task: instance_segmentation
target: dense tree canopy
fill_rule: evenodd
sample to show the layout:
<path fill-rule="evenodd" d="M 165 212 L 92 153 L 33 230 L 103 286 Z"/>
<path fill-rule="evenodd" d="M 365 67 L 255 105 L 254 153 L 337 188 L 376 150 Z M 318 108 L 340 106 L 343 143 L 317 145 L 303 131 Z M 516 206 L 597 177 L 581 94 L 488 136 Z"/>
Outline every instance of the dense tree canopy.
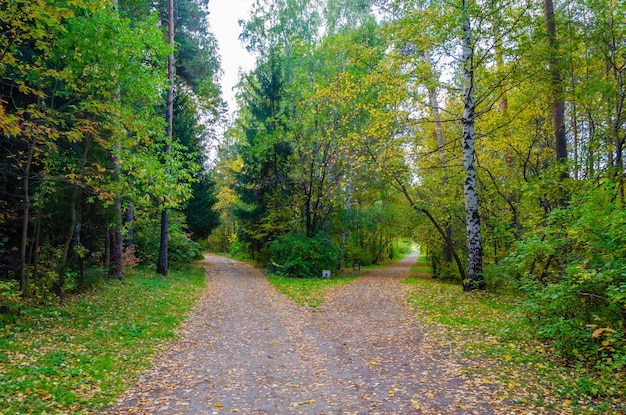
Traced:
<path fill-rule="evenodd" d="M 560 337 L 566 354 L 595 355 L 602 352 L 588 340 L 597 328 L 606 328 L 612 345 L 624 338 L 626 318 L 624 175 L 623 146 L 626 138 L 625 85 L 626 58 L 623 1 L 587 1 L 531 3 L 514 1 L 335 1 L 258 1 L 249 20 L 242 23 L 242 39 L 257 58 L 257 67 L 240 78 L 239 112 L 216 168 L 235 192 L 225 192 L 223 218 L 229 218 L 227 237 L 233 253 L 246 253 L 283 273 L 295 263 L 293 246 L 320 239 L 338 249 L 326 249 L 339 265 L 346 261 L 377 262 L 392 256 L 402 237 L 414 238 L 432 259 L 436 277 L 459 281 L 466 290 L 509 286 L 526 293 L 526 310 L 540 321 L 539 333 L 553 340 Z"/>
<path fill-rule="evenodd" d="M 190 185 L 202 174 L 205 130 L 202 125 L 205 120 L 215 119 L 221 107 L 217 77 L 219 66 L 215 42 L 206 25 L 206 5 L 190 1 L 180 4 L 178 19 L 185 34 L 176 50 L 180 56 L 181 76 L 176 95 L 181 103 L 177 108 L 177 131 L 173 141 L 166 140 L 164 118 L 167 56 L 172 50 L 166 39 L 159 15 L 162 5 L 145 0 L 109 2 L 103 1 L 3 2 L 0 10 L 2 55 L 0 59 L 2 180 L 0 230 L 3 279 L 18 279 L 21 294 L 41 301 L 54 292 L 60 294 L 76 288 L 88 278 L 89 269 L 100 264 L 118 279 L 122 274 L 122 260 L 131 263 L 149 258 L 136 258 L 135 253 L 147 251 L 145 246 L 135 246 L 135 242 L 145 241 L 141 234 L 147 225 L 146 221 L 166 199 L 168 209 L 182 209 L 195 190 Z M 206 178 L 201 193 L 212 192 Z M 13 289 L 10 284 L 0 297 L 9 296 Z M 162 150 L 166 145 L 172 149 L 165 157 Z M 122 253 L 122 237 L 126 240 L 126 252 Z M 122 211 L 127 223 L 122 227 Z"/>

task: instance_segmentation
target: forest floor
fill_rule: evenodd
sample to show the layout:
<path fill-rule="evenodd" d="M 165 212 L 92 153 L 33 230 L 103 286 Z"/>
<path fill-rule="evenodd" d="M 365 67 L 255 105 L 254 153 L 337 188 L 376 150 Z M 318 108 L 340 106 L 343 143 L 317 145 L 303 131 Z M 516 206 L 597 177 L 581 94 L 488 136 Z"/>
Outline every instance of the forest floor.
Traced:
<path fill-rule="evenodd" d="M 259 269 L 237 261 L 208 254 L 203 262 L 208 276 L 208 289 L 181 330 L 181 337 L 155 357 L 153 369 L 140 379 L 136 386 L 106 412 L 113 414 L 358 414 L 528 414 L 550 412 L 520 408 L 510 403 L 496 386 L 473 381 L 466 375 L 468 366 L 482 363 L 458 359 L 444 352 L 430 340 L 428 330 L 420 326 L 407 300 L 413 286 L 403 283 L 418 257 L 414 254 L 383 269 L 372 270 L 346 285 L 332 290 L 321 306 L 315 309 L 299 306 L 275 290 Z"/>

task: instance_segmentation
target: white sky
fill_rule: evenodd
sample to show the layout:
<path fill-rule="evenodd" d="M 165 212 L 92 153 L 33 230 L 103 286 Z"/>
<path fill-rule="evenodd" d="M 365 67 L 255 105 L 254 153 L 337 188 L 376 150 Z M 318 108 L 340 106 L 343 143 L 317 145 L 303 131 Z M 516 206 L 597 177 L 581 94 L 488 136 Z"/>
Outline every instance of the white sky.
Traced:
<path fill-rule="evenodd" d="M 241 19 L 248 20 L 250 10 L 253 0 L 209 0 L 209 20 L 211 29 L 218 42 L 223 72 L 222 79 L 222 90 L 224 99 L 228 102 L 229 110 L 231 114 L 236 110 L 235 95 L 234 87 L 237 83 L 240 70 L 248 71 L 254 67 L 254 58 L 248 53 L 239 40 L 241 29 L 237 21 Z"/>

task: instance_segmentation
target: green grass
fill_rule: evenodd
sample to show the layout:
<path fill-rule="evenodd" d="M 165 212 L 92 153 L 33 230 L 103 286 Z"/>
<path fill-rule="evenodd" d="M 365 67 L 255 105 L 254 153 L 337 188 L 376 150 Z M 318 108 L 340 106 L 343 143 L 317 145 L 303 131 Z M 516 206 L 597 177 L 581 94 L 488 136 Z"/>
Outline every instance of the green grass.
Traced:
<path fill-rule="evenodd" d="M 358 277 L 359 271 L 351 271 L 345 275 L 333 276 L 329 279 L 317 278 L 296 278 L 273 275 L 268 275 L 268 279 L 276 288 L 280 292 L 285 295 L 297 304 L 315 309 L 320 306 L 323 302 L 325 294 L 330 290 L 346 284 Z"/>
<path fill-rule="evenodd" d="M 92 291 L 69 298 L 63 306 L 49 306 L 25 310 L 17 324 L 0 328 L 0 414 L 86 414 L 104 408 L 135 381 L 142 370 L 149 366 L 154 353 L 163 344 L 176 338 L 175 329 L 185 317 L 205 286 L 205 276 L 202 267 L 190 266 L 180 270 L 172 270 L 166 278 L 144 270 L 130 271 L 123 281 L 106 281 Z"/>
<path fill-rule="evenodd" d="M 626 377 L 624 373 L 595 371 L 561 361 L 553 348 L 536 340 L 531 327 L 523 317 L 517 313 L 519 299 L 510 294 L 486 292 L 463 293 L 460 286 L 440 282 L 431 278 L 427 264 L 421 261 L 412 270 L 414 275 L 404 281 L 414 287 L 410 301 L 419 319 L 431 329 L 431 339 L 443 349 L 471 361 L 466 374 L 478 383 L 499 385 L 503 397 L 526 408 L 549 408 L 563 414 L 609 414 L 626 413 Z"/>

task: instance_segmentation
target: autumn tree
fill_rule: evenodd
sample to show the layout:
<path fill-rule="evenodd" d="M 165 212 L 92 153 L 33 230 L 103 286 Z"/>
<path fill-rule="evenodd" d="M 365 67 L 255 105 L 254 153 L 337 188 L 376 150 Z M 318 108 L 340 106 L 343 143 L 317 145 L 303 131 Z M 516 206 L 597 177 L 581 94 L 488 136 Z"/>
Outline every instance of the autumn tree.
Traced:
<path fill-rule="evenodd" d="M 174 101 L 177 94 L 191 96 L 199 102 L 198 108 L 203 115 L 214 122 L 223 106 L 217 84 L 217 74 L 219 70 L 219 60 L 217 56 L 215 40 L 207 25 L 206 1 L 180 0 L 175 5 L 173 0 L 167 0 L 167 7 L 161 6 L 168 12 L 162 15 L 162 20 L 167 29 L 167 39 L 172 48 L 177 45 L 176 54 L 173 50 L 168 59 L 168 74 L 169 86 L 166 99 L 166 118 L 167 122 L 166 139 L 164 150 L 166 159 L 169 154 L 173 140 L 181 141 L 179 135 L 174 129 Z M 169 221 L 167 206 L 161 211 L 161 229 L 159 253 L 159 258 L 157 264 L 157 272 L 166 275 L 169 267 L 168 260 Z M 175 201 L 171 207 L 176 208 L 180 205 Z M 197 197 L 202 197 L 198 192 Z"/>
<path fill-rule="evenodd" d="M 43 301 L 52 290 L 61 295 L 78 287 L 85 268 L 97 266 L 98 259 L 108 264 L 111 254 L 108 227 L 119 229 L 119 214 L 114 218 L 112 206 L 131 206 L 139 213 L 157 208 L 155 202 L 166 196 L 178 206 L 190 196 L 189 184 L 200 162 L 183 154 L 183 147 L 176 145 L 169 157 L 170 171 L 166 175 L 161 166 L 164 123 L 161 116 L 161 96 L 165 83 L 161 62 L 171 50 L 165 42 L 158 23 L 159 19 L 144 2 L 120 2 L 116 5 L 103 1 L 68 5 L 62 2 L 8 3 L 0 15 L 3 24 L 6 48 L 2 60 L 2 95 L 6 98 L 2 107 L 2 197 L 3 213 L 0 223 L 5 247 L 18 249 L 3 249 L 3 270 L 5 278 L 18 277 L 22 292 Z M 204 85 L 212 98 L 198 101 L 206 108 L 216 109 L 220 99 L 213 78 Z M 119 271 L 118 254 L 114 264 Z"/>
<path fill-rule="evenodd" d="M 166 134 L 166 140 L 163 151 L 166 157 L 170 155 L 170 145 L 173 135 L 173 120 L 174 114 L 173 110 L 174 100 L 174 38 L 175 25 L 174 16 L 174 0 L 168 0 L 167 7 L 167 41 L 172 49 L 167 60 L 168 85 L 166 103 L 166 121 L 167 125 Z M 157 272 L 163 275 L 167 275 L 169 267 L 168 258 L 169 226 L 169 215 L 168 210 L 165 206 L 161 212 L 161 229 L 160 236 L 159 255 L 157 265 Z"/>
<path fill-rule="evenodd" d="M 553 340 L 558 332 L 571 341 L 589 348 L 589 316 L 595 313 L 606 328 L 620 332 L 624 319 L 613 311 L 623 308 L 621 261 L 612 254 L 623 250 L 623 238 L 609 229 L 623 217 L 624 74 L 622 5 L 612 1 L 526 3 L 506 0 L 438 2 L 380 0 L 372 2 L 333 0 L 320 5 L 309 2 L 259 2 L 251 19 L 245 23 L 243 38 L 258 56 L 257 68 L 243 78 L 240 91 L 240 111 L 233 134 L 238 152 L 225 163 L 236 173 L 228 177 L 239 190 L 240 201 L 227 191 L 221 192 L 230 207 L 239 206 L 241 215 L 233 228 L 259 251 L 277 239 L 292 241 L 292 232 L 310 236 L 326 231 L 342 247 L 340 257 L 373 255 L 387 240 L 378 224 L 402 234 L 406 231 L 389 219 L 407 214 L 398 206 L 400 194 L 416 214 L 405 222 L 431 256 L 443 255 L 444 244 L 458 270 L 438 274 L 461 282 L 466 291 L 506 285 L 527 292 L 527 309 L 541 316 L 540 331 Z M 610 244 L 599 236 L 611 234 Z M 567 171 L 573 179 L 563 180 Z"/>

